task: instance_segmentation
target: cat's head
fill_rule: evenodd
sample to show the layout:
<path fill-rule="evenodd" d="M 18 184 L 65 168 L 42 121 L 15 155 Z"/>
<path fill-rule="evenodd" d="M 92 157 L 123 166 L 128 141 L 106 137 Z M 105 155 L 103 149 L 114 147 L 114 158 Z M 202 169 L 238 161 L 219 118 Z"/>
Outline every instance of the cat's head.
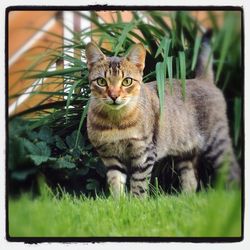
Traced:
<path fill-rule="evenodd" d="M 144 46 L 141 44 L 137 44 L 133 45 L 126 56 L 122 57 L 107 57 L 102 52 L 94 43 L 89 43 L 86 47 L 86 56 L 89 73 L 89 80 L 91 91 L 91 95 L 98 103 L 102 104 L 106 107 L 112 109 L 117 110 L 128 105 L 132 105 L 137 99 L 140 93 L 146 52 Z"/>

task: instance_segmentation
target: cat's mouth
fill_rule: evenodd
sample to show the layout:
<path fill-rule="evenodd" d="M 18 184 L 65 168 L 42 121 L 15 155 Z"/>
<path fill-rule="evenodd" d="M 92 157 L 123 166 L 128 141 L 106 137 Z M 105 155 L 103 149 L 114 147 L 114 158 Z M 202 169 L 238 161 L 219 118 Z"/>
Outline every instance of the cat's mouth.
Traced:
<path fill-rule="evenodd" d="M 109 108 L 116 110 L 120 109 L 121 108 L 126 105 L 126 102 L 122 103 L 117 103 L 113 102 L 115 103 L 110 103 L 106 104 L 110 107 Z"/>
<path fill-rule="evenodd" d="M 127 100 L 116 99 L 118 100 L 109 100 L 106 102 L 105 102 L 110 109 L 117 110 L 123 107 L 127 104 L 129 100 L 125 99 Z"/>

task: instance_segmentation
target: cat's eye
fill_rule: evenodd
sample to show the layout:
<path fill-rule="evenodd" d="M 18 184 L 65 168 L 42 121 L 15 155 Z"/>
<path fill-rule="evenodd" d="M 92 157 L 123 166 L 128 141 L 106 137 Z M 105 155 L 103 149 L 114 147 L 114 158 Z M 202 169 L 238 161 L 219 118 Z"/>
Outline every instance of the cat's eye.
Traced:
<path fill-rule="evenodd" d="M 102 87 L 108 86 L 107 85 L 107 81 L 103 78 L 99 77 L 101 78 L 97 78 L 96 80 L 98 85 Z"/>
<path fill-rule="evenodd" d="M 126 87 L 130 86 L 132 84 L 133 80 L 134 79 L 128 77 L 126 78 L 122 81 L 122 85 Z"/>

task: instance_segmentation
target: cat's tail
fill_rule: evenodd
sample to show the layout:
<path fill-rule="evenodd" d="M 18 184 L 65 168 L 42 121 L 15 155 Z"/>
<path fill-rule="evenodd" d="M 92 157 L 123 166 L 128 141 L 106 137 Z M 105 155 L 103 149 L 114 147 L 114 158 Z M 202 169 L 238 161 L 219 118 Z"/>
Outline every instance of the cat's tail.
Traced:
<path fill-rule="evenodd" d="M 213 63 L 213 59 L 211 45 L 210 43 L 212 35 L 212 30 L 210 29 L 203 34 L 201 43 L 201 47 L 200 52 L 198 58 L 196 70 L 196 78 L 205 80 L 212 83 L 214 82 Z"/>

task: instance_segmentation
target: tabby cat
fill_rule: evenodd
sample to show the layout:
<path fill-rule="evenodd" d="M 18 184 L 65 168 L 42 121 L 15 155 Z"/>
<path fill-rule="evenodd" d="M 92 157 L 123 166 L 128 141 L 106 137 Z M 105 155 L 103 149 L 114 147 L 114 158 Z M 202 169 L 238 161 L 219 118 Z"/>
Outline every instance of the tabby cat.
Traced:
<path fill-rule="evenodd" d="M 142 44 L 134 44 L 125 57 L 106 57 L 94 43 L 89 43 L 86 47 L 86 55 L 89 72 L 89 80 L 91 92 L 91 96 L 87 122 L 87 128 L 89 139 L 99 154 L 107 170 L 107 179 L 111 192 L 115 197 L 123 194 L 127 183 L 130 191 L 137 196 L 146 196 L 149 181 L 154 164 L 158 160 L 166 156 L 183 156 L 183 161 L 176 161 L 176 167 L 180 173 L 180 177 L 182 189 L 187 192 L 196 191 L 198 183 L 195 161 L 197 155 L 202 155 L 213 167 L 216 172 L 225 160 L 230 167 L 230 180 L 240 180 L 240 170 L 234 155 L 231 142 L 226 114 L 226 105 L 222 92 L 213 84 L 213 77 L 212 62 L 208 60 L 211 51 L 209 43 L 208 35 L 204 35 L 195 78 L 186 80 L 186 96 L 183 100 L 180 80 L 175 79 L 173 93 L 171 95 L 168 80 L 166 81 L 164 108 L 160 118 L 160 111 L 158 94 L 156 82 L 145 83 L 142 82 L 146 51 Z"/>

